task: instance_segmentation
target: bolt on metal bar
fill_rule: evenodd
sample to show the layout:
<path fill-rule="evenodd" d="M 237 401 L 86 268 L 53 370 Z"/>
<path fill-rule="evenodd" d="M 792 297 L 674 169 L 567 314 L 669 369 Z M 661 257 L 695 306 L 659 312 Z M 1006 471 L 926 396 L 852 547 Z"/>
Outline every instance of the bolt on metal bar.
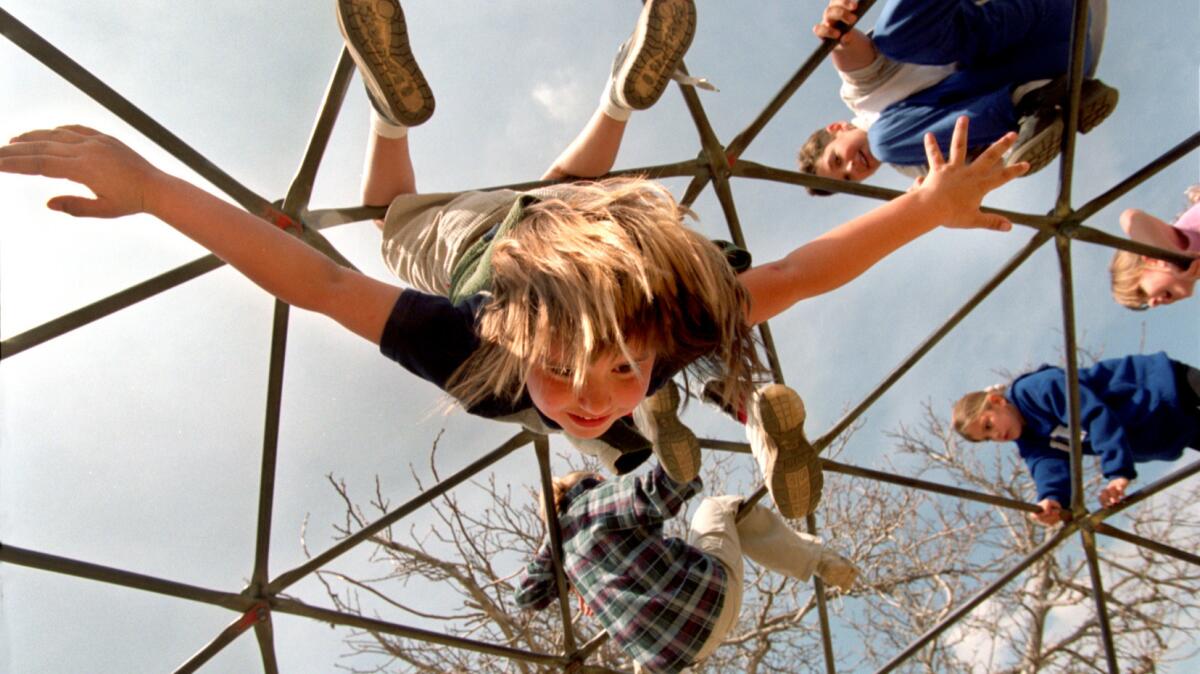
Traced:
<path fill-rule="evenodd" d="M 1194 565 L 1200 566 L 1200 556 L 1123 530 L 1105 523 L 1099 523 L 1094 526 L 1095 532 L 1115 538 Z"/>
<path fill-rule="evenodd" d="M 313 558 L 306 563 L 280 575 L 267 586 L 266 594 L 275 595 L 343 553 L 460 484 L 518 448 L 530 442 L 535 435 L 529 431 L 522 430 L 498 447 L 432 487 L 413 499 Z"/>
<path fill-rule="evenodd" d="M 261 216 L 270 209 L 269 203 L 227 174 L 206 158 L 99 79 L 0 7 L 0 33 L 63 78 L 113 113 L 227 194 L 247 210 Z"/>
<path fill-rule="evenodd" d="M 880 674 L 890 672 L 937 637 L 946 629 L 963 617 L 1059 544 L 1066 536 L 1074 531 L 1076 526 L 1069 522 L 1060 529 L 1012 568 L 979 592 L 911 643 L 876 672 Z"/>
<path fill-rule="evenodd" d="M 562 533 L 554 501 L 552 480 L 550 470 L 549 442 L 547 436 L 539 435 L 534 440 L 534 446 L 539 465 L 542 490 L 542 502 L 550 543 L 551 558 L 560 609 L 564 639 L 564 649 L 568 655 L 575 654 L 576 648 L 569 599 L 569 588 L 563 571 L 565 562 L 562 545 Z"/>
<path fill-rule="evenodd" d="M 276 612 L 301 616 L 335 625 L 342 625 L 368 631 L 393 635 L 466 650 L 549 666 L 564 666 L 569 662 L 564 656 L 533 652 L 444 634 L 423 629 L 308 605 L 292 599 L 277 597 L 270 599 L 271 608 Z"/>
<path fill-rule="evenodd" d="M 0 544 L 0 561 L 57 573 L 214 605 L 241 612 L 250 608 L 255 600 L 237 594 L 219 591 L 114 568 L 58 556 L 5 544 Z"/>
<path fill-rule="evenodd" d="M 302 210 L 307 207 L 311 196 L 315 178 L 346 94 L 347 89 L 355 71 L 353 61 L 347 48 L 343 47 L 327 88 L 323 104 L 313 128 L 305 155 L 284 199 L 281 210 L 297 221 Z"/>
<path fill-rule="evenodd" d="M 1154 175 L 1200 146 L 1200 131 L 1197 131 L 1181 142 L 1144 166 L 1127 178 L 1089 202 L 1076 211 L 1076 215 L 1082 220 L 1087 219 Z"/>
<path fill-rule="evenodd" d="M 0 361 L 86 325 L 220 267 L 226 264 L 214 255 L 207 255 L 83 307 L 75 310 L 0 342 Z"/>
<path fill-rule="evenodd" d="M 1080 394 L 1079 390 L 1076 336 L 1074 316 L 1073 283 L 1069 238 L 1062 236 L 1055 236 L 1055 243 L 1060 269 L 1063 324 L 1065 372 L 1068 400 L 1070 444 L 1070 462 L 1072 493 L 1071 502 L 1068 507 L 1075 514 L 1084 512 L 1081 422 L 1080 417 Z"/>
<path fill-rule="evenodd" d="M 923 342 L 871 392 L 856 406 L 842 417 L 829 431 L 812 443 L 818 452 L 822 451 L 838 436 L 843 432 L 873 403 L 905 374 L 943 338 L 961 322 L 964 318 L 1043 244 L 1049 239 L 1049 234 L 1039 231 L 988 281 Z"/>
<path fill-rule="evenodd" d="M 1112 632 L 1097 552 L 1095 548 L 1095 538 L 1094 533 L 1083 527 L 1079 532 L 1083 542 L 1092 588 L 1092 593 L 1096 608 L 1096 615 L 1101 635 L 1102 642 L 1105 648 L 1105 656 L 1110 674 L 1120 674 L 1114 645 Z"/>
<path fill-rule="evenodd" d="M 1056 215 L 1064 216 L 1070 212 L 1070 201 L 1073 178 L 1074 158 L 1079 114 L 1087 31 L 1089 2 L 1085 0 L 1075 0 L 1073 6 L 1073 25 L 1068 55 L 1069 93 L 1067 104 L 1063 112 L 1065 124 L 1061 147 L 1061 155 L 1059 179 L 1059 191 L 1054 211 Z"/>
<path fill-rule="evenodd" d="M 269 361 L 267 395 L 264 426 L 256 536 L 255 555 L 251 583 L 256 588 L 263 588 L 268 583 L 268 566 L 279 434 L 283 381 L 288 329 L 289 305 L 277 299 L 274 304 L 271 347 Z"/>
<path fill-rule="evenodd" d="M 259 602 L 243 614 L 239 616 L 225 628 L 211 641 L 194 654 L 186 661 L 174 670 L 175 674 L 190 674 L 197 671 L 218 653 L 235 640 L 243 633 L 262 619 L 261 615 L 266 614 L 267 610 L 265 603 Z"/>

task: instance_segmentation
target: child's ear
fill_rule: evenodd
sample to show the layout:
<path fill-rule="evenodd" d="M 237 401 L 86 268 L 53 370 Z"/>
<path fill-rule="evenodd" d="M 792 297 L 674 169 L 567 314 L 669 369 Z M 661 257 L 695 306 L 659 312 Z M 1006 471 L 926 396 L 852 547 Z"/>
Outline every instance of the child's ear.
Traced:
<path fill-rule="evenodd" d="M 849 122 L 842 120 L 840 121 L 836 121 L 831 123 L 826 126 L 827 131 L 835 135 L 846 129 L 850 126 Z"/>
<path fill-rule="evenodd" d="M 997 393 L 989 393 L 986 398 L 988 406 L 997 407 L 1007 404 L 1007 399 L 1003 396 Z"/>

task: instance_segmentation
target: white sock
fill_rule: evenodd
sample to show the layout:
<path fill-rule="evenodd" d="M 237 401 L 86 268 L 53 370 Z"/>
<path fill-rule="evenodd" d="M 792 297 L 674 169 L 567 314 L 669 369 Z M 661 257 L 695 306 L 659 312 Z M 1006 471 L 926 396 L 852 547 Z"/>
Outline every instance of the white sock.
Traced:
<path fill-rule="evenodd" d="M 611 82 L 603 89 L 600 105 L 600 110 L 609 117 L 617 121 L 626 121 L 631 117 L 632 110 L 618 105 L 612 98 L 610 92 Z"/>
<path fill-rule="evenodd" d="M 1030 92 L 1043 86 L 1052 81 L 1048 79 L 1041 79 L 1028 82 L 1014 88 L 1011 98 L 1013 105 L 1018 104 L 1023 97 Z"/>
<path fill-rule="evenodd" d="M 376 135 L 384 138 L 395 139 L 406 137 L 408 132 L 408 127 L 390 122 L 381 117 L 377 111 L 372 107 L 371 112 L 371 129 Z"/>

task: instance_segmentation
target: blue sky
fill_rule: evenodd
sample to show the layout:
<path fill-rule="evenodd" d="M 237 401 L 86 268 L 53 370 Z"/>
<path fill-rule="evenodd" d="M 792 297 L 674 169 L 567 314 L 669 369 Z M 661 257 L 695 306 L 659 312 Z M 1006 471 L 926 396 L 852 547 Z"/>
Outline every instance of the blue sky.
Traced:
<path fill-rule="evenodd" d="M 241 588 L 251 569 L 272 301 L 234 271 L 222 269 L 9 360 L 0 365 L 0 540 L 14 545 L 219 589 Z M 4 7 L 253 190 L 272 200 L 287 191 L 341 46 L 330 3 L 9 0 Z M 636 17 L 637 3 L 448 2 L 406 6 L 413 46 L 439 100 L 434 119 L 412 133 L 412 151 L 422 191 L 448 191 L 533 179 L 541 172 L 593 111 L 615 50 Z M 425 466 L 431 440 L 446 425 L 439 465 L 444 475 L 507 438 L 512 429 L 438 410 L 439 393 L 378 356 L 373 347 L 319 316 L 294 311 L 289 336 L 271 565 L 273 576 L 300 563 L 299 527 L 310 517 L 309 544 L 320 550 L 341 510 L 324 476 L 332 472 L 363 486 L 378 472 L 398 503 L 416 493 L 407 465 Z M 807 400 L 810 433 L 827 429 L 1030 239 L 1031 229 L 1009 233 L 936 231 L 842 289 L 800 305 L 772 323 L 787 379 Z M 6 565 L 0 568 L 0 668 L 9 671 L 156 671 L 176 667 L 234 617 L 222 609 Z M 194 244 L 150 217 L 84 222 L 44 210 L 45 200 L 67 188 L 49 181 L 0 175 L 0 338 L 11 336 L 203 254 Z M 1078 141 L 1073 205 L 1084 203 L 1198 129 L 1198 7 L 1189 0 L 1156 3 L 1152 21 L 1135 3 L 1112 3 L 1100 78 L 1121 90 L 1121 103 L 1109 121 Z M 847 458 L 875 467 L 889 448 L 883 431 L 919 417 L 922 400 L 944 407 L 962 392 L 997 381 L 996 373 L 1058 359 L 1062 346 L 1058 267 L 1052 248 L 1044 247 L 872 409 Z M 752 119 L 816 45 L 809 30 L 824 3 L 806 2 L 700 3 L 700 27 L 686 64 L 722 89 L 699 94 L 718 136 L 726 143 Z M 1107 249 L 1075 243 L 1073 252 L 1079 341 L 1110 354 L 1163 350 L 1180 360 L 1200 364 L 1200 305 L 1196 300 L 1138 315 L 1114 305 L 1107 290 Z M 194 175 L 6 40 L 0 42 L 0 134 L 78 122 L 115 134 L 174 174 Z M 738 180 L 733 189 L 751 248 L 763 262 L 874 205 L 853 197 L 812 198 L 798 188 Z M 825 64 L 766 128 L 744 158 L 786 168 L 809 130 L 845 116 L 832 66 Z M 662 163 L 695 156 L 699 143 L 680 95 L 671 90 L 653 110 L 633 116 L 617 167 Z M 367 122 L 367 101 L 354 83 L 317 180 L 313 206 L 355 205 Z M 1120 209 L 1138 206 L 1168 220 L 1184 208 L 1183 188 L 1200 180 L 1194 152 L 1098 214 L 1087 224 L 1117 234 Z M 282 670 L 329 669 L 340 652 L 341 631 L 277 615 L 276 636 Z M 992 207 L 1048 212 L 1056 196 L 1057 163 L 988 197 Z M 328 237 L 362 270 L 385 279 L 375 227 L 361 222 L 332 231 Z M 253 638 L 241 638 L 214 661 L 213 671 L 254 671 L 259 662 Z M 714 412 L 695 406 L 687 417 L 702 433 L 738 438 L 738 431 Z M 709 191 L 695 206 L 703 232 L 723 234 L 721 211 Z M 524 452 L 497 465 L 502 477 L 523 485 L 534 457 Z M 299 583 L 295 594 L 317 604 L 324 597 L 313 583 Z M 884 169 L 874 182 L 901 189 L 908 182 Z"/>

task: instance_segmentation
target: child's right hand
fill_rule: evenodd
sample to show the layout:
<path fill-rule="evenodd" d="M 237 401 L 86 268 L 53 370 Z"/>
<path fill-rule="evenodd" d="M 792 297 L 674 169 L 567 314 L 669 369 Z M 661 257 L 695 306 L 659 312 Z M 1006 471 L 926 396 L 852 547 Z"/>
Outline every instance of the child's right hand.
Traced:
<path fill-rule="evenodd" d="M 930 171 L 915 192 L 935 200 L 942 225 L 953 228 L 983 228 L 1004 231 L 1011 229 L 1011 222 L 997 214 L 985 214 L 980 209 L 983 198 L 987 193 L 1026 173 L 1030 167 L 1025 161 L 1006 167 L 1003 156 L 1014 143 L 1017 135 L 1011 132 L 996 141 L 972 162 L 967 163 L 968 118 L 961 115 L 956 121 L 950 145 L 949 157 L 945 160 L 934 136 L 926 133 L 925 144 Z"/>
<path fill-rule="evenodd" d="M 71 125 L 50 129 L 30 131 L 14 137 L 8 145 L 0 146 L 0 171 L 4 172 L 67 179 L 82 184 L 92 191 L 96 198 L 74 196 L 56 196 L 49 200 L 47 207 L 75 216 L 111 218 L 146 211 L 146 187 L 163 174 L 143 158 L 116 139 L 84 126 Z"/>
<path fill-rule="evenodd" d="M 813 26 L 813 33 L 818 37 L 824 39 L 837 39 L 845 37 L 850 31 L 845 28 L 854 25 L 858 19 L 856 12 L 857 8 L 857 0 L 829 0 L 829 4 L 823 13 L 821 22 Z"/>
<path fill-rule="evenodd" d="M 1041 513 L 1031 513 L 1030 518 L 1035 521 L 1046 526 L 1051 526 L 1062 522 L 1065 518 L 1060 504 L 1055 499 L 1044 499 L 1037 504 L 1041 509 Z"/>

